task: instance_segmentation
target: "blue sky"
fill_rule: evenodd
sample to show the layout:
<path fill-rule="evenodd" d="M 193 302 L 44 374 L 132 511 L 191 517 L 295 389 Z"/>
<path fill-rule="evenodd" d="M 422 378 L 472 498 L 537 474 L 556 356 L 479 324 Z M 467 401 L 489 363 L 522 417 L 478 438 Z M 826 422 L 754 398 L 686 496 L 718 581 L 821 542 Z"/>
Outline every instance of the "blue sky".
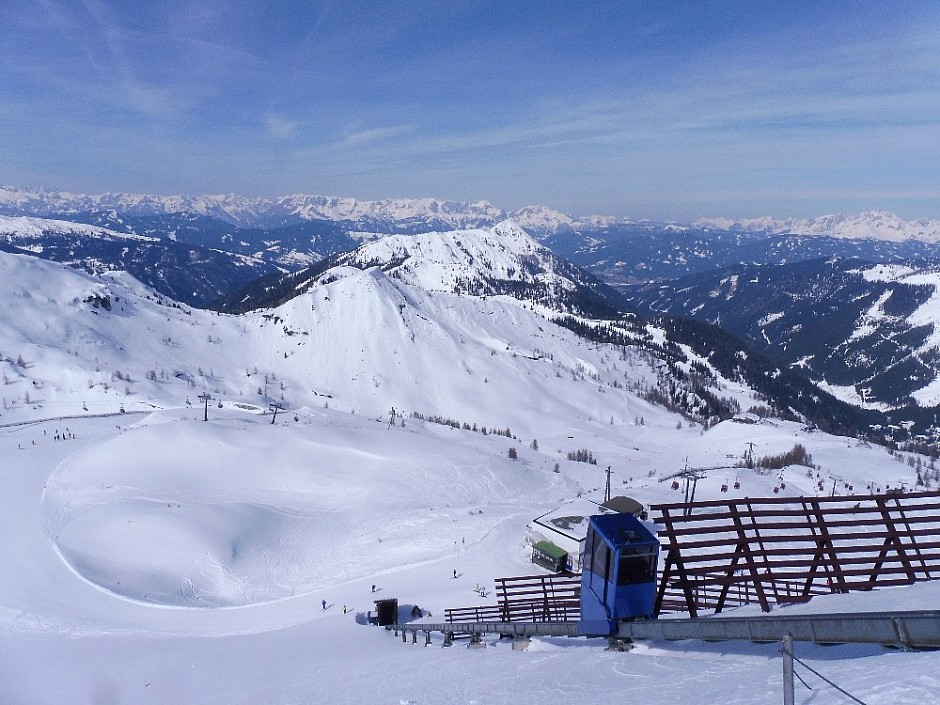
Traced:
<path fill-rule="evenodd" d="M 231 192 L 252 196 L 311 193 L 362 198 L 431 197 L 464 201 L 487 200 L 506 210 L 537 203 L 578 215 L 605 214 L 681 220 L 704 216 L 804 216 L 885 208 L 908 218 L 940 218 L 940 2 L 861 2 L 667 2 L 588 1 L 284 2 L 209 0 L 3 0 L 0 11 L 0 183 L 96 193 L 112 191 L 188 194 Z"/>

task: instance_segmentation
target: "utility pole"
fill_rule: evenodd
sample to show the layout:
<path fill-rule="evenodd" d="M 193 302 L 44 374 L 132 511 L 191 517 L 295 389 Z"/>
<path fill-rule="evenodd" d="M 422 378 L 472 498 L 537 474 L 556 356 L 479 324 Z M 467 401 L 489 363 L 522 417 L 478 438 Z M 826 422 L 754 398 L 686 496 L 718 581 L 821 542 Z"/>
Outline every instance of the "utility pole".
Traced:
<path fill-rule="evenodd" d="M 199 399 L 204 401 L 205 405 L 204 416 L 204 421 L 208 421 L 208 403 L 212 398 L 207 392 L 199 395 Z"/>
<path fill-rule="evenodd" d="M 785 634 L 783 637 L 782 647 L 783 659 L 783 677 L 784 705 L 794 705 L 794 677 L 793 654 L 793 640 L 791 634 Z"/>
<path fill-rule="evenodd" d="M 283 409 L 283 405 L 279 403 L 271 403 L 270 406 L 273 411 L 272 425 L 275 423 L 278 410 Z"/>
<path fill-rule="evenodd" d="M 611 498 L 611 466 L 607 466 L 606 475 L 605 501 L 609 502 Z"/>

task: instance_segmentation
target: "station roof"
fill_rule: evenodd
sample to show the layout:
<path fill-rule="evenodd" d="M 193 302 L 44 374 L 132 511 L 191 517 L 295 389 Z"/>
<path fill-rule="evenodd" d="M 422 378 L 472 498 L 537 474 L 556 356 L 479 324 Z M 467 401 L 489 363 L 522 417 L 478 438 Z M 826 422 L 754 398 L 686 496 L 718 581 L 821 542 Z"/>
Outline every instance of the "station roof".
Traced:
<path fill-rule="evenodd" d="M 630 497 L 624 496 L 615 496 L 600 505 L 603 508 L 619 513 L 628 513 L 637 516 L 643 511 L 643 505 L 638 501 Z"/>
<path fill-rule="evenodd" d="M 586 537 L 590 516 L 626 511 L 632 515 L 637 508 L 642 509 L 642 504 L 628 497 L 614 497 L 603 505 L 589 499 L 582 497 L 565 504 L 535 519 L 533 523 L 551 530 L 553 535 L 558 535 L 576 543 L 580 542 Z"/>

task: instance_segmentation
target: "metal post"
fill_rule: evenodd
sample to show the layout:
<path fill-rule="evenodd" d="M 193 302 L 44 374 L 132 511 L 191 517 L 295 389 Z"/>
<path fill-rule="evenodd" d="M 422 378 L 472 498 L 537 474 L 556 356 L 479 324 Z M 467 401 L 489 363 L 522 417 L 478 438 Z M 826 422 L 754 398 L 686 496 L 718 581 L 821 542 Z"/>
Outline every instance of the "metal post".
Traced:
<path fill-rule="evenodd" d="M 783 658 L 783 679 L 784 705 L 794 705 L 794 678 L 793 655 L 793 640 L 791 635 L 788 633 L 783 636 L 782 648 Z"/>
<path fill-rule="evenodd" d="M 205 402 L 204 417 L 204 421 L 208 421 L 208 403 L 212 398 L 208 393 L 204 393 L 197 397 Z"/>

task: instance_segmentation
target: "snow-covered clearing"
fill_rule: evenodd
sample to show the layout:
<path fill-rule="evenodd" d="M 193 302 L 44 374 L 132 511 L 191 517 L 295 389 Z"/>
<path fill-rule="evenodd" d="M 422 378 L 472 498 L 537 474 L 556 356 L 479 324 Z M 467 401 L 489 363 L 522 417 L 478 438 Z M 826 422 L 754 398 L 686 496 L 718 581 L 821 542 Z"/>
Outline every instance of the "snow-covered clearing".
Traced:
<path fill-rule="evenodd" d="M 0 545 L 0 702 L 42 705 L 56 703 L 507 703 L 557 701 L 585 703 L 613 697 L 671 703 L 759 703 L 780 701 L 781 661 L 774 645 L 678 643 L 643 643 L 629 653 L 607 652 L 604 640 L 536 639 L 524 653 L 492 638 L 484 651 L 442 647 L 439 635 L 427 649 L 357 622 L 377 598 L 393 597 L 441 616 L 443 608 L 485 602 L 472 590 L 497 576 L 534 573 L 524 541 L 529 519 L 602 483 L 598 467 L 562 461 L 559 474 L 548 467 L 555 453 L 521 448 L 518 462 L 505 457 L 509 439 L 410 420 L 403 427 L 333 410 L 309 410 L 277 420 L 238 409 L 215 410 L 207 423 L 192 409 L 101 419 L 51 421 L 0 428 L 3 541 Z M 823 467 L 839 467 L 850 482 L 910 475 L 881 449 L 860 447 L 820 434 L 804 434 L 795 426 L 723 424 L 702 435 L 692 429 L 679 432 L 651 422 L 626 431 L 595 434 L 599 449 L 626 442 L 638 473 L 626 491 L 645 502 L 677 496 L 648 474 L 678 453 L 697 466 L 750 438 L 766 447 L 803 441 Z M 798 647 L 796 655 L 867 703 L 929 702 L 940 689 L 940 654 L 896 652 L 873 647 Z M 880 609 L 931 606 L 940 593 L 932 583 L 909 588 L 827 598 L 800 609 Z M 798 703 L 845 703 L 838 692 L 804 671 L 813 692 L 798 685 Z M 745 471 L 739 476 L 751 496 L 769 492 L 777 478 Z M 815 488 L 803 468 L 786 469 L 787 491 L 812 493 Z M 718 496 L 719 473 L 700 482 L 700 496 Z"/>

